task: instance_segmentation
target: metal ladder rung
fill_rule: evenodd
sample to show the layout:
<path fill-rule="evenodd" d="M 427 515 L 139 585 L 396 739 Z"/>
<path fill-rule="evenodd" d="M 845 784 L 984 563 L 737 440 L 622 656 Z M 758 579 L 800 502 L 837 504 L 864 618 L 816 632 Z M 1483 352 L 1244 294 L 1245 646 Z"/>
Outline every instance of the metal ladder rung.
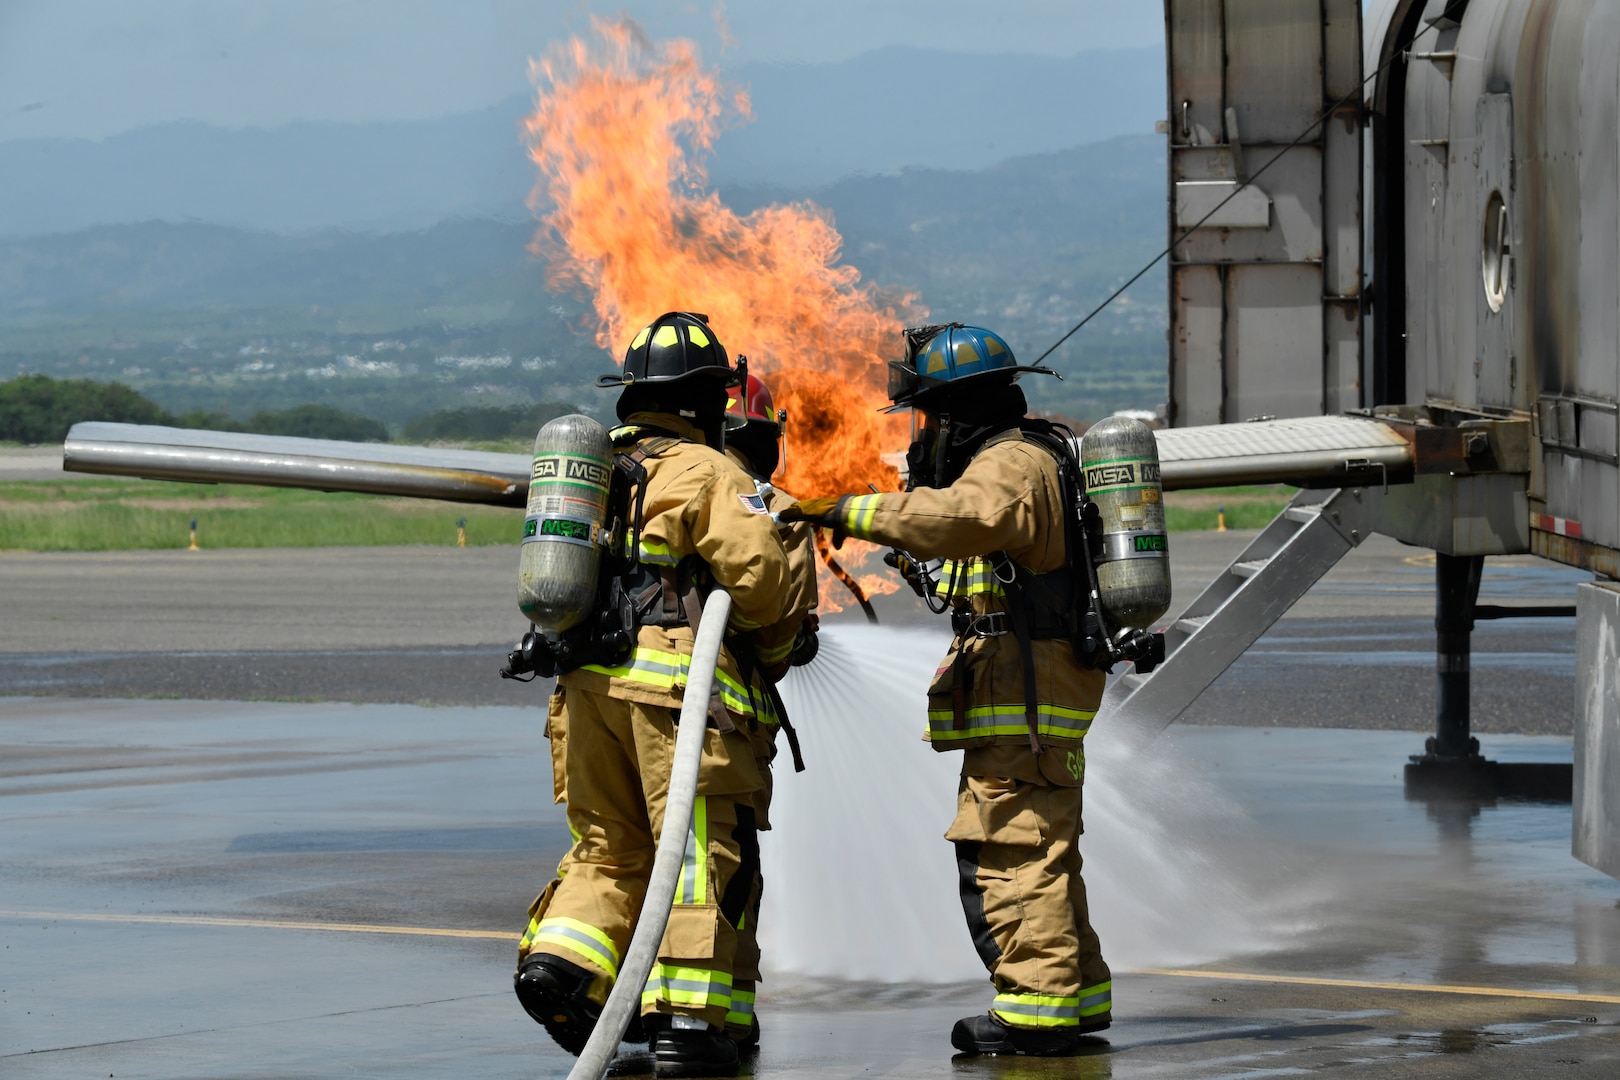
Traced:
<path fill-rule="evenodd" d="M 1174 624 L 1174 629 L 1181 631 L 1189 636 L 1205 625 L 1211 616 L 1205 616 L 1179 618 Z"/>
<path fill-rule="evenodd" d="M 1251 578 L 1261 573 L 1270 562 L 1270 558 L 1258 560 L 1233 563 L 1230 568 L 1230 572 L 1240 577 Z"/>
<path fill-rule="evenodd" d="M 1283 516 L 1288 520 L 1303 524 L 1308 524 L 1320 517 L 1321 511 L 1319 507 L 1312 506 L 1290 507 L 1285 508 Z"/>

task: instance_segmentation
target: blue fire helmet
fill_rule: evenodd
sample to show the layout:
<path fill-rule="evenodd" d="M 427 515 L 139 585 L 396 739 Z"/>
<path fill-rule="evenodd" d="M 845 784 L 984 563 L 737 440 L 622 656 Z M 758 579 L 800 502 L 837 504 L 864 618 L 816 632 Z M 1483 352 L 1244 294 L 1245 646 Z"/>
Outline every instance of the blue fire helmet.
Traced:
<path fill-rule="evenodd" d="M 1009 345 L 1001 336 L 985 328 L 954 323 L 906 329 L 907 352 L 905 360 L 890 363 L 888 392 L 894 407 L 926 406 L 931 392 L 992 375 L 1015 377 L 1025 371 L 1057 375 L 1051 368 L 1019 365 Z"/>

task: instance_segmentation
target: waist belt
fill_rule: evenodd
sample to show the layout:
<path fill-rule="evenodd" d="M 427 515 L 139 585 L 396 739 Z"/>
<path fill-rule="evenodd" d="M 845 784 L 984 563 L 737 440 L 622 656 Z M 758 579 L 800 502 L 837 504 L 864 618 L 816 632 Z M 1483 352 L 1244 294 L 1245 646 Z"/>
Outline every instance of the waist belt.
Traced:
<path fill-rule="evenodd" d="M 1002 636 L 1010 632 L 1010 624 L 1006 612 L 1000 611 L 975 615 L 968 609 L 955 609 L 952 614 L 952 630 L 959 635 L 986 638 Z"/>
<path fill-rule="evenodd" d="M 998 637 L 1015 632 L 1009 612 L 999 611 L 977 614 L 967 609 L 954 609 L 951 618 L 953 632 L 959 635 L 986 638 Z M 1033 640 L 1066 639 L 1072 634 L 1066 613 L 1049 612 L 1038 608 L 1030 613 L 1029 635 Z"/>

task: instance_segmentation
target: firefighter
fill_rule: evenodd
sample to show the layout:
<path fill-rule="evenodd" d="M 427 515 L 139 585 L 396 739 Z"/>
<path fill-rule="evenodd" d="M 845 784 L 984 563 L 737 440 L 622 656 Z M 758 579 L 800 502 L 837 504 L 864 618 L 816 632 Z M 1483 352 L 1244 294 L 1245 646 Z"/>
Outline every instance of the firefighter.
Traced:
<path fill-rule="evenodd" d="M 757 878 L 756 803 L 764 784 L 746 724 L 774 713 L 762 676 L 745 677 L 735 654 L 747 651 L 762 668 L 782 663 L 792 648 L 794 626 L 783 626 L 790 586 L 787 555 L 753 482 L 720 452 L 728 386 L 737 376 L 705 316 L 672 311 L 637 333 L 620 372 L 601 377 L 599 386 L 621 386 L 613 447 L 646 470 L 636 502 L 637 577 L 621 583 L 639 612 L 629 655 L 611 663 L 588 663 L 560 674 L 548 714 L 548 729 L 568 740 L 557 795 L 566 795 L 568 824 L 576 842 L 555 879 L 531 906 L 514 985 L 525 1010 L 572 1054 L 582 1050 L 611 988 L 640 912 L 661 828 L 678 720 L 703 590 L 724 587 L 734 606 L 715 684 L 686 859 L 663 942 L 642 998 L 642 1022 L 660 1076 L 734 1075 L 740 1057 L 725 1027 L 731 1012 L 737 933 Z"/>
<path fill-rule="evenodd" d="M 1084 738 L 1103 694 L 1104 673 L 1081 661 L 1066 634 L 1073 593 L 1064 500 L 1054 451 L 1037 436 L 1051 427 L 1027 417 L 1018 374 L 1049 369 L 1020 367 L 1003 338 L 982 328 L 953 324 L 914 331 L 906 363 L 893 366 L 889 394 L 895 406 L 915 410 L 908 491 L 807 500 L 779 515 L 828 527 L 840 534 L 900 548 L 915 560 L 946 559 L 936 590 L 952 605 L 955 638 L 928 691 L 928 737 L 936 751 L 963 750 L 957 813 L 945 836 L 955 847 L 963 909 L 971 937 L 996 992 L 988 1012 L 958 1021 L 951 1033 L 952 1046 L 966 1053 L 1054 1056 L 1081 1053 L 1111 1021 L 1111 977 L 1089 919 L 1079 849 Z M 901 558 L 900 566 L 917 585 L 917 562 Z"/>
<path fill-rule="evenodd" d="M 796 500 L 770 483 L 780 464 L 783 415 L 776 412 L 769 387 L 751 373 L 744 384 L 730 390 L 724 453 L 753 478 L 772 512 L 793 505 Z M 817 647 L 817 585 L 812 527 L 802 523 L 785 525 L 780 531 L 789 562 L 791 584 L 787 620 L 798 627 L 787 665 L 779 665 L 766 674 L 773 682 L 784 674 L 788 665 L 798 666 L 813 660 Z M 762 874 L 757 880 L 743 923 L 739 928 L 733 987 L 733 1011 L 727 1026 L 742 1048 L 758 1045 L 760 1024 L 753 1012 L 754 995 L 759 976 L 758 924 L 763 888 Z M 771 766 L 777 753 L 778 729 L 786 732 L 796 770 L 803 767 L 797 740 L 779 697 L 773 695 L 777 723 L 771 723 L 763 715 L 749 727 L 764 784 L 754 805 L 758 830 L 770 830 L 769 810 L 773 785 Z"/>

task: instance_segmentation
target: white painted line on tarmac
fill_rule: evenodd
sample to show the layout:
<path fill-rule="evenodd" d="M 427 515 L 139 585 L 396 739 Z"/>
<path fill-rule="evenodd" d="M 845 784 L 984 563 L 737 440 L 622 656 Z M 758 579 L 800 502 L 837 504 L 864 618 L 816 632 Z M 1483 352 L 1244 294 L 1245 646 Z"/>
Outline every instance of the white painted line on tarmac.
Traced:
<path fill-rule="evenodd" d="M 0 919 L 45 920 L 276 929 L 516 941 L 522 936 L 517 933 L 444 928 L 199 916 L 78 913 L 0 910 Z M 1340 979 L 1208 970 L 1143 968 L 1132 973 L 1172 977 L 1352 989 L 1397 991 L 1620 1005 L 1620 995 L 1588 994 L 1452 984 L 1433 984 Z"/>
<path fill-rule="evenodd" d="M 1620 995 L 1586 994 L 1466 985 L 1367 981 L 1205 970 L 1165 969 L 1137 969 L 1136 973 L 1188 978 L 1357 989 L 1383 990 L 1588 1003 L 1620 1004 Z"/>
<path fill-rule="evenodd" d="M 521 935 L 517 933 L 446 928 L 395 926 L 375 924 L 318 922 L 220 917 L 75 913 L 0 910 L 0 918 L 26 920 L 50 920 L 220 927 L 280 929 L 380 934 L 517 941 Z"/>

